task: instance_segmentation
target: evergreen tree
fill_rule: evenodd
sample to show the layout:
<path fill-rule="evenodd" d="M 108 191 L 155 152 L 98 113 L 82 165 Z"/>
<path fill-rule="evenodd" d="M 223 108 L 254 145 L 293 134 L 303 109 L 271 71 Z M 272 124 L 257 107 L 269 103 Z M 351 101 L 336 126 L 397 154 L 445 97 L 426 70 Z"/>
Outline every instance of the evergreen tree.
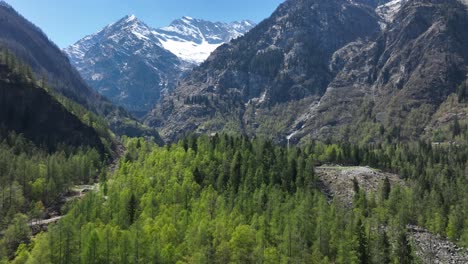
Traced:
<path fill-rule="evenodd" d="M 369 258 L 368 247 L 368 243 L 367 238 L 365 233 L 365 229 L 361 219 L 359 219 L 356 226 L 357 247 L 356 251 L 358 255 L 359 263 L 364 264 L 370 263 Z"/>
<path fill-rule="evenodd" d="M 465 101 L 468 96 L 468 91 L 466 83 L 465 82 L 461 84 L 457 87 L 457 92 L 458 102 L 461 103 Z"/>
<path fill-rule="evenodd" d="M 382 188 L 382 201 L 384 201 L 388 200 L 391 190 L 391 185 L 388 177 L 385 177 Z"/>
<path fill-rule="evenodd" d="M 385 230 L 381 230 L 383 231 L 378 232 L 378 235 L 376 245 L 375 255 L 374 259 L 374 263 L 384 264 L 388 264 L 391 263 L 391 247 L 387 233 Z"/>
<path fill-rule="evenodd" d="M 240 184 L 241 178 L 241 158 L 242 158 L 240 153 L 238 150 L 235 155 L 233 160 L 231 164 L 230 171 L 230 185 L 233 191 L 236 192 L 237 192 Z"/>
<path fill-rule="evenodd" d="M 455 116 L 455 118 L 451 127 L 452 132 L 452 136 L 455 137 L 460 135 L 461 133 L 461 127 L 457 116 Z"/>
<path fill-rule="evenodd" d="M 138 204 L 137 200 L 134 194 L 132 193 L 128 202 L 127 207 L 127 212 L 129 221 L 129 225 L 131 225 L 134 223 L 135 217 L 136 212 Z"/>
<path fill-rule="evenodd" d="M 397 259 L 398 263 L 403 264 L 409 264 L 413 263 L 412 247 L 408 238 L 406 231 L 401 231 L 398 236 L 397 241 L 397 246 L 395 254 Z"/>

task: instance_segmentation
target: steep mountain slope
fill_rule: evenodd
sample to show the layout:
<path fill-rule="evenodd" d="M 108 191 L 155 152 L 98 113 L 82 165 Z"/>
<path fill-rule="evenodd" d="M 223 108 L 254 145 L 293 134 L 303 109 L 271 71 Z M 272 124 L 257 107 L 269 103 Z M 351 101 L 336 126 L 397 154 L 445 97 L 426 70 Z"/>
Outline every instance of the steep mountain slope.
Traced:
<path fill-rule="evenodd" d="M 460 1 L 392 1 L 378 7 L 365 1 L 340 1 L 288 0 L 274 14 L 243 37 L 217 49 L 207 61 L 197 68 L 177 87 L 173 96 L 166 97 L 147 119 L 148 124 L 161 128 L 164 137 L 171 141 L 190 129 L 199 132 L 236 131 L 252 135 L 272 137 L 279 141 L 315 138 L 350 139 L 356 141 L 376 141 L 386 138 L 417 139 L 423 132 L 433 112 L 466 80 L 467 38 L 464 28 L 468 25 L 465 7 Z"/>
<path fill-rule="evenodd" d="M 339 54 L 346 54 L 340 59 L 347 62 L 330 85 L 320 101 L 320 105 L 311 109 L 306 115 L 309 119 L 305 121 L 305 128 L 299 132 L 299 137 L 306 134 L 327 137 L 332 137 L 339 128 L 350 128 L 355 131 L 355 140 L 359 139 L 359 134 L 365 132 L 370 136 L 367 140 L 374 141 L 381 134 L 394 138 L 407 139 L 418 139 L 424 132 L 431 119 L 432 115 L 445 100 L 461 86 L 466 86 L 468 54 L 468 35 L 465 29 L 468 25 L 468 19 L 462 4 L 456 0 L 442 1 L 428 1 L 416 0 L 405 3 L 384 32 L 374 41 L 362 44 L 361 48 L 356 52 L 349 46 L 339 52 Z"/>
<path fill-rule="evenodd" d="M 96 131 L 81 122 L 76 116 L 72 114 L 43 89 L 39 87 L 29 80 L 19 74 L 12 71 L 10 67 L 0 62 L 0 133 L 4 136 L 11 132 L 22 134 L 27 138 L 39 146 L 43 146 L 51 150 L 55 150 L 59 145 L 63 144 L 68 146 L 81 147 L 86 146 L 93 147 L 102 152 L 104 151 L 104 147 Z"/>
<path fill-rule="evenodd" d="M 87 37 L 70 47 L 66 50 L 75 66 L 87 82 L 99 92 L 109 98 L 117 104 L 135 112 L 144 111 L 152 107 L 155 102 L 159 99 L 160 91 L 174 86 L 176 77 L 180 72 L 181 63 L 177 57 L 161 47 L 157 38 L 152 33 L 149 27 L 134 16 L 128 16 L 108 26 L 98 33 Z"/>
<path fill-rule="evenodd" d="M 32 67 L 35 73 L 40 77 L 45 77 L 52 86 L 59 92 L 69 98 L 96 111 L 99 109 L 108 107 L 110 103 L 92 90 L 87 86 L 70 64 L 68 59 L 56 45 L 52 43 L 42 31 L 19 14 L 9 5 L 2 1 L 0 8 L 0 43 L 13 52 L 18 57 Z"/>
<path fill-rule="evenodd" d="M 20 15 L 9 5 L 2 1 L 0 3 L 0 45 L 7 48 L 11 51 L 22 61 L 31 66 L 35 74 L 37 79 L 45 79 L 48 84 L 56 91 L 60 94 L 83 106 L 93 112 L 106 118 L 112 130 L 118 134 L 126 133 L 126 131 L 132 131 L 134 136 L 149 135 L 158 137 L 157 133 L 151 129 L 147 129 L 139 124 L 135 124 L 135 120 L 124 110 L 116 107 L 106 99 L 88 86 L 75 69 L 70 63 L 68 57 L 53 43 L 48 38 L 40 29 Z"/>
<path fill-rule="evenodd" d="M 272 16 L 261 23 L 244 36 L 218 48 L 202 65 L 194 70 L 177 88 L 174 96 L 167 96 L 164 101 L 153 113 L 148 120 L 149 124 L 162 127 L 166 138 L 174 139 L 178 133 L 196 128 L 200 131 L 209 130 L 217 131 L 226 127 L 228 121 L 234 127 L 240 127 L 244 132 L 258 125 L 253 122 L 242 120 L 249 108 L 260 109 L 291 101 L 297 101 L 306 98 L 317 100 L 322 96 L 335 74 L 328 65 L 334 52 L 348 43 L 360 39 L 370 38 L 379 32 L 378 18 L 372 8 L 366 5 L 340 0 L 326 1 L 304 0 L 289 0 L 284 3 L 274 12 Z M 220 121 L 212 118 L 216 116 L 222 116 Z M 255 115 L 256 109 L 250 112 Z"/>
<path fill-rule="evenodd" d="M 117 104 L 135 113 L 144 114 L 151 109 L 160 98 L 161 94 L 173 89 L 179 76 L 183 72 L 206 59 L 212 51 L 225 42 L 239 36 L 254 25 L 246 21 L 228 24 L 222 23 L 215 23 L 187 17 L 174 21 L 170 26 L 159 29 L 152 29 L 133 15 L 124 18 L 115 23 L 109 25 L 99 32 L 84 38 L 65 50 L 71 60 L 88 84 Z"/>

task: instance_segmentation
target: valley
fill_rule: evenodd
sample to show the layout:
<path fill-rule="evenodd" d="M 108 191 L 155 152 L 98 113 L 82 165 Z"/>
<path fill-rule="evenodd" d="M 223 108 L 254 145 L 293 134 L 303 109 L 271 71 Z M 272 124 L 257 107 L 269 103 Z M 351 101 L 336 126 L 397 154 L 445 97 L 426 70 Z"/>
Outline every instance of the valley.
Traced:
<path fill-rule="evenodd" d="M 0 264 L 87 263 L 129 263 L 196 264 L 254 263 L 459 264 L 468 263 L 468 39 L 468 2 L 461 0 L 281 0 L 261 3 L 243 0 L 234 3 L 218 1 L 113 2 L 83 0 L 75 3 L 51 0 L 48 5 L 0 0 Z"/>

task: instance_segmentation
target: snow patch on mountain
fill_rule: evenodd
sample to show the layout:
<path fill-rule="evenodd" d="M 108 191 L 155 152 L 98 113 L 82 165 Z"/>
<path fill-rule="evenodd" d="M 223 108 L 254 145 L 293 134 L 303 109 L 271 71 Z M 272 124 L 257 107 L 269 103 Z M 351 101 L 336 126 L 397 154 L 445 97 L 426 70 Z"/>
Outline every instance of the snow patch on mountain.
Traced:
<path fill-rule="evenodd" d="M 127 49 L 136 45 L 144 47 L 159 46 L 170 52 L 179 58 L 182 62 L 197 65 L 203 62 L 217 48 L 221 45 L 243 35 L 256 24 L 248 20 L 229 23 L 211 22 L 186 16 L 172 22 L 169 26 L 156 29 L 152 29 L 142 22 L 134 15 L 129 15 L 122 19 L 105 27 L 102 31 L 86 37 L 65 49 L 65 51 L 73 61 L 77 63 L 85 58 L 88 51 L 103 41 L 110 40 L 118 46 Z M 130 37 L 129 34 L 133 35 L 135 38 Z"/>
<path fill-rule="evenodd" d="M 255 23 L 248 21 L 234 22 L 230 23 L 212 22 L 185 16 L 180 19 L 173 21 L 169 26 L 160 28 L 153 31 L 156 36 L 164 48 L 170 51 L 184 61 L 193 64 L 199 64 L 206 60 L 213 51 L 221 45 L 244 34 L 249 30 L 255 26 Z"/>
<path fill-rule="evenodd" d="M 128 16 L 127 20 L 126 18 L 126 23 L 128 23 L 134 21 L 136 18 L 136 16 L 132 14 L 133 15 Z"/>
<path fill-rule="evenodd" d="M 185 41 L 179 41 L 172 39 L 161 39 L 163 47 L 181 59 L 190 63 L 199 64 L 206 60 L 209 56 L 215 49 L 222 44 L 211 44 L 205 41 L 199 44 L 193 42 Z"/>
<path fill-rule="evenodd" d="M 396 16 L 396 15 L 400 10 L 403 4 L 407 2 L 409 0 L 393 0 L 385 4 L 381 5 L 376 8 L 376 12 L 380 17 L 382 19 L 381 24 L 382 29 L 384 29 L 388 23 L 394 22 L 393 21 Z"/>
<path fill-rule="evenodd" d="M 468 12 L 468 0 L 459 0 L 461 3 L 465 5 L 467 9 L 466 9 Z"/>

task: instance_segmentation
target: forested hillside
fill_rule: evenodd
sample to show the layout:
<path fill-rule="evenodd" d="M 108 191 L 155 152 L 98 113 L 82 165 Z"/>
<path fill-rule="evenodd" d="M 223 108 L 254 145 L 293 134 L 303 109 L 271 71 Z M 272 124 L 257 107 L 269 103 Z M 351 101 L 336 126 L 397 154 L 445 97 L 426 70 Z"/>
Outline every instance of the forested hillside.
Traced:
<path fill-rule="evenodd" d="M 89 87 L 70 63 L 67 57 L 43 32 L 43 31 L 23 17 L 10 6 L 1 0 L 0 5 L 0 46 L 7 49 L 30 68 L 29 74 L 37 79 L 43 79 L 52 92 L 72 103 L 98 116 L 105 118 L 106 126 L 110 126 L 115 133 L 120 135 L 143 136 L 152 136 L 159 141 L 159 135 L 155 130 L 144 126 L 137 121 L 127 112 L 123 109 L 112 105 L 112 103 Z"/>
<path fill-rule="evenodd" d="M 57 210 L 62 197 L 73 184 L 93 182 L 104 162 L 112 154 L 114 146 L 113 137 L 102 120 L 79 105 L 51 91 L 44 80 L 39 81 L 35 79 L 29 66 L 18 59 L 6 49 L 0 49 L 0 260 L 5 261 L 14 257 L 18 246 L 22 243 L 29 243 L 31 232 L 28 221 L 32 219 L 44 219 Z"/>
<path fill-rule="evenodd" d="M 19 263 L 263 263 L 418 263 L 407 228 L 409 224 L 422 226 L 461 245 L 468 246 L 467 176 L 466 171 L 468 154 L 466 146 L 433 146 L 427 144 L 356 146 L 347 144 L 330 145 L 314 142 L 300 148 L 287 148 L 275 146 L 268 141 L 218 135 L 211 137 L 189 137 L 172 146 L 158 147 L 141 139 L 126 140 L 128 152 L 121 160 L 119 169 L 112 177 L 102 177 L 101 190 L 76 203 L 65 218 L 47 232 L 39 236 L 32 245 L 16 252 Z M 322 163 L 356 165 L 368 165 L 401 174 L 408 184 L 390 186 L 387 181 L 382 181 L 378 191 L 369 194 L 355 182 L 352 209 L 335 200 L 329 200 L 322 192 L 314 166 Z"/>
<path fill-rule="evenodd" d="M 68 191 L 72 184 L 93 181 L 102 163 L 102 158 L 96 150 L 89 148 L 74 149 L 67 146 L 53 153 L 49 153 L 39 148 L 23 137 L 15 134 L 10 134 L 9 136 L 0 138 L 0 259 L 4 261 L 14 257 L 18 246 L 22 243 L 29 243 L 31 231 L 28 225 L 28 220 L 46 218 L 51 211 L 47 208 L 54 206 L 60 199 L 61 195 Z"/>
<path fill-rule="evenodd" d="M 82 106 L 59 94 L 50 88 L 45 80 L 36 80 L 29 65 L 20 60 L 6 48 L 0 46 L 0 90 L 1 94 L 0 133 L 5 137 L 11 132 L 22 134 L 29 140 L 52 151 L 56 149 L 61 145 L 67 145 L 75 147 L 95 147 L 102 153 L 106 152 L 110 153 L 114 139 L 105 121 Z"/>

